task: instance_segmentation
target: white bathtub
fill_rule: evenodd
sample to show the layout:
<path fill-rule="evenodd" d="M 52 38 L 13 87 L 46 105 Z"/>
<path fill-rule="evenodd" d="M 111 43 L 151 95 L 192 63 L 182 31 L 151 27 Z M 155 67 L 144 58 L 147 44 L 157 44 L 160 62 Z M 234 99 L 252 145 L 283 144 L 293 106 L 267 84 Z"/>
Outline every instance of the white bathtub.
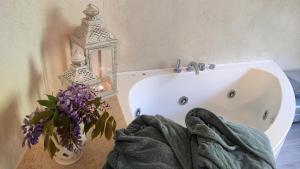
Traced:
<path fill-rule="evenodd" d="M 171 119 L 184 126 L 185 115 L 192 108 L 199 107 L 206 108 L 214 113 L 223 117 L 227 120 L 247 125 L 255 128 L 265 133 L 270 140 L 275 157 L 277 156 L 288 132 L 292 123 L 295 111 L 295 101 L 292 88 L 286 76 L 277 64 L 270 60 L 266 61 L 262 61 L 217 65 L 215 69 L 202 71 L 197 75 L 193 72 L 187 72 L 183 70 L 181 73 L 174 73 L 173 69 L 153 70 L 118 73 L 118 98 L 127 123 L 130 123 L 135 117 L 136 112 L 139 108 L 141 114 L 148 114 L 152 115 L 159 114 Z M 181 96 L 185 96 L 189 99 L 185 105 L 181 105 L 177 102 Z M 235 96 L 231 98 L 227 97 L 230 90 L 235 90 Z"/>

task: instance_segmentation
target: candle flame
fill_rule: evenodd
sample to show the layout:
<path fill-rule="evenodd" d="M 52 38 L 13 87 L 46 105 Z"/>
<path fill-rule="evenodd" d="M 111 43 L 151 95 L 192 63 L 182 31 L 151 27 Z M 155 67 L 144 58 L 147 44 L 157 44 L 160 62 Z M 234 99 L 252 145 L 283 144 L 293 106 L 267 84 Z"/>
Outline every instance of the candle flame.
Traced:
<path fill-rule="evenodd" d="M 99 85 L 99 89 L 102 90 L 105 88 L 101 85 Z"/>

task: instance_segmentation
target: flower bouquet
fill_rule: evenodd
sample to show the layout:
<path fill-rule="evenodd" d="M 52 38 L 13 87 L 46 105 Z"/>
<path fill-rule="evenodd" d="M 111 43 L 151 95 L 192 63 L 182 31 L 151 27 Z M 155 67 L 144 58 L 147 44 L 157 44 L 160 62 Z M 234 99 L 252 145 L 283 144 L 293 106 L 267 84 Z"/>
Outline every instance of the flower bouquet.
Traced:
<path fill-rule="evenodd" d="M 116 126 L 116 122 L 113 116 L 110 116 L 107 111 L 111 107 L 100 98 L 97 98 L 96 95 L 90 87 L 82 84 L 73 84 L 65 90 L 60 90 L 56 96 L 51 95 L 47 95 L 48 99 L 46 100 L 39 100 L 38 103 L 42 106 L 24 118 L 24 123 L 22 126 L 24 137 L 23 146 L 27 145 L 30 149 L 32 145 L 37 144 L 41 135 L 44 137 L 44 151 L 49 152 L 50 156 L 56 160 L 59 164 L 71 164 L 75 162 L 80 158 L 83 146 L 86 138 L 85 137 L 89 130 L 93 128 L 91 135 L 92 139 L 93 139 L 104 134 L 107 139 L 111 138 L 115 132 Z"/>

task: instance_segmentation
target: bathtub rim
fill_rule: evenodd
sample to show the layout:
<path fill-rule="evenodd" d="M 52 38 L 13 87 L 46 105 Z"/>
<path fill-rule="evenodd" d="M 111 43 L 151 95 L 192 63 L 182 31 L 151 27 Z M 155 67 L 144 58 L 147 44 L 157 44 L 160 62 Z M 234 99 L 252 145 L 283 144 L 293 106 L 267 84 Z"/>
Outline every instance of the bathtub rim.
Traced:
<path fill-rule="evenodd" d="M 281 97 L 282 95 L 281 104 L 279 107 L 279 111 L 274 121 L 264 133 L 267 135 L 270 140 L 273 152 L 276 158 L 277 157 L 282 145 L 291 126 L 294 117 L 295 109 L 295 100 L 293 90 L 291 85 L 288 79 L 281 68 L 272 60 L 264 60 L 260 61 L 254 61 L 233 63 L 221 64 L 217 64 L 215 70 L 206 70 L 204 71 L 226 70 L 234 68 L 253 68 L 262 70 L 272 74 L 272 75 L 278 79 L 281 89 Z M 174 73 L 172 68 L 165 69 L 154 69 L 150 70 L 134 71 L 122 72 L 118 73 L 118 97 L 120 106 L 126 122 L 128 125 L 134 118 L 134 117 L 130 109 L 129 101 L 129 97 L 130 91 L 134 85 L 144 79 L 155 76 L 160 75 Z M 182 73 L 186 72 L 183 67 Z"/>

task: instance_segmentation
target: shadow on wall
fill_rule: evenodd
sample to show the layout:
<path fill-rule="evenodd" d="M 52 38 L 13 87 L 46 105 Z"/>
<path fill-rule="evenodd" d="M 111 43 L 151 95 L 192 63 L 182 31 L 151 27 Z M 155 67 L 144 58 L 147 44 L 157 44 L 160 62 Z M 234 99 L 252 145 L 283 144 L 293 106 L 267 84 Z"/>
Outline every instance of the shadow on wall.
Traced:
<path fill-rule="evenodd" d="M 28 98 L 32 106 L 36 105 L 36 99 L 41 99 L 42 94 L 41 92 L 42 76 L 40 72 L 38 70 L 31 56 L 28 65 L 29 63 L 29 71 L 30 75 L 29 80 L 29 84 L 27 92 Z"/>
<path fill-rule="evenodd" d="M 5 106 L 0 112 L 0 134 L 1 132 L 0 141 L 0 168 L 15 168 L 23 153 L 27 149 L 21 147 L 23 139 L 23 135 L 21 129 L 21 122 L 20 117 L 26 114 L 32 113 L 30 112 L 20 112 L 27 109 L 20 108 L 20 93 L 12 93 L 6 102 Z M 41 98 L 42 91 L 41 87 L 43 83 L 41 73 L 37 68 L 33 59 L 33 57 L 29 57 L 28 65 L 29 67 L 29 80 L 27 92 L 27 97 L 28 103 L 33 105 L 29 107 L 35 107 L 37 103 L 36 104 L 36 100 Z"/>
<path fill-rule="evenodd" d="M 60 82 L 58 76 L 63 73 L 63 72 L 67 67 L 67 56 L 69 48 L 69 37 L 72 30 L 71 26 L 67 22 L 62 16 L 58 8 L 51 8 L 47 13 L 46 23 L 46 27 L 43 29 L 43 33 L 42 38 L 40 49 L 41 51 L 41 55 L 43 74 L 45 84 L 46 92 L 54 92 L 60 88 Z"/>
<path fill-rule="evenodd" d="M 0 168 L 14 168 L 19 159 L 20 158 L 16 158 L 16 154 L 17 154 L 21 155 L 25 148 L 23 150 L 21 147 L 22 139 L 23 141 L 22 134 L 20 128 L 21 124 L 19 118 L 19 111 L 20 111 L 17 94 L 13 94 L 8 100 L 6 106 L 1 110 L 0 111 L 0 134 L 1 132 L 0 141 L 0 153 L 1 151 L 0 158 Z"/>

